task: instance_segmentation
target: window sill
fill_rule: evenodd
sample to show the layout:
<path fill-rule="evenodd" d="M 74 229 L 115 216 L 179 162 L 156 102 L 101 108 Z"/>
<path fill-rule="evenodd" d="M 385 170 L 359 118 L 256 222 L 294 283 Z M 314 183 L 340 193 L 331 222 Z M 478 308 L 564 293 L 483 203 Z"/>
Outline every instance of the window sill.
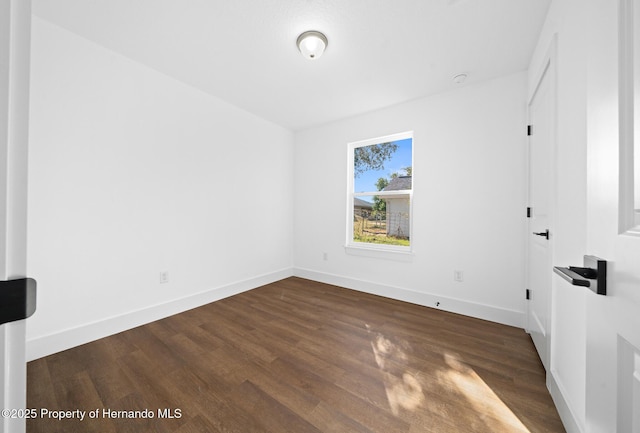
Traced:
<path fill-rule="evenodd" d="M 405 262 L 412 262 L 414 254 L 410 249 L 397 249 L 386 247 L 374 247 L 348 244 L 350 245 L 345 245 L 345 250 L 346 254 L 356 256 L 398 261 Z"/>

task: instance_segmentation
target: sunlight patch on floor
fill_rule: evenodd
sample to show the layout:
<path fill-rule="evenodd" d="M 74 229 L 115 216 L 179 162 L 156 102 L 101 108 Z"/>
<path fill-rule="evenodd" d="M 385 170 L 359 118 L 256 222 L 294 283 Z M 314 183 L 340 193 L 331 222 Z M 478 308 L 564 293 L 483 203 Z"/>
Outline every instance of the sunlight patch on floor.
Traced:
<path fill-rule="evenodd" d="M 385 390 L 391 411 L 396 416 L 400 415 L 400 409 L 411 410 L 415 410 L 423 404 L 424 400 L 424 395 L 420 384 L 418 378 L 411 373 L 406 371 L 399 375 L 393 374 L 391 363 L 396 364 L 400 363 L 402 365 L 407 359 L 407 354 L 400 345 L 396 344 L 378 332 L 371 341 L 371 345 L 376 363 L 382 372 Z"/>
<path fill-rule="evenodd" d="M 429 394 L 447 396 L 445 400 L 451 398 L 467 400 L 468 404 L 467 414 L 459 420 L 450 420 L 453 426 L 460 422 L 468 422 L 480 421 L 487 430 L 496 433 L 530 433 L 529 430 L 492 389 L 473 369 L 463 363 L 454 354 L 444 353 L 442 368 L 436 367 L 431 380 L 424 377 L 421 372 L 409 367 L 417 361 L 411 355 L 412 349 L 409 343 L 405 340 L 373 331 L 370 326 L 366 325 L 367 330 L 371 337 L 370 342 L 375 361 L 381 373 L 387 399 L 390 409 L 394 416 L 402 416 L 402 411 L 410 411 L 427 410 L 433 414 L 437 407 L 432 405 L 427 406 L 425 392 Z"/>
<path fill-rule="evenodd" d="M 448 385 L 453 385 L 468 401 L 473 409 L 488 427 L 494 432 L 518 432 L 531 433 L 527 428 L 473 369 L 463 364 L 451 355 L 445 354 L 444 358 L 449 369 L 440 373 L 440 380 Z"/>

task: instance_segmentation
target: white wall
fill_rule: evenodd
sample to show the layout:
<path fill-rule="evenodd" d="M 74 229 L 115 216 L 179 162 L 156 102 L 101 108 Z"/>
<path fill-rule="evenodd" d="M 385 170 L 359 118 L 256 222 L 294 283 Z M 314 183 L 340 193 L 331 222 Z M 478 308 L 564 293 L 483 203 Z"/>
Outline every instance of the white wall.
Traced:
<path fill-rule="evenodd" d="M 525 152 L 526 140 L 526 72 L 482 83 L 469 85 L 456 90 L 297 133 L 295 137 L 295 211 L 294 264 L 297 275 L 432 306 L 440 302 L 439 308 L 524 327 L 524 238 L 526 198 Z M 346 224 L 347 143 L 410 130 L 414 130 L 414 231 L 412 241 L 414 256 L 408 261 L 349 255 L 345 252 Z M 454 282 L 454 270 L 464 271 L 464 283 Z"/>
<path fill-rule="evenodd" d="M 529 68 L 529 95 L 531 95 L 545 55 L 555 34 L 557 39 L 557 130 L 555 226 L 553 240 L 553 261 L 556 266 L 581 266 L 586 249 L 586 151 L 587 147 L 586 98 L 586 43 L 588 29 L 584 2 L 580 0 L 553 0 Z M 548 384 L 565 425 L 568 431 L 584 431 L 585 409 L 585 362 L 586 328 L 585 297 L 589 293 L 582 288 L 572 286 L 554 274 L 552 278 L 551 363 Z"/>
<path fill-rule="evenodd" d="M 293 137 L 292 133 L 90 42 L 34 16 L 33 25 L 29 198 L 29 275 L 39 280 L 38 310 L 28 324 L 28 357 L 32 359 L 292 274 L 292 254 Z M 159 284 L 159 272 L 169 271 L 169 284 Z"/>

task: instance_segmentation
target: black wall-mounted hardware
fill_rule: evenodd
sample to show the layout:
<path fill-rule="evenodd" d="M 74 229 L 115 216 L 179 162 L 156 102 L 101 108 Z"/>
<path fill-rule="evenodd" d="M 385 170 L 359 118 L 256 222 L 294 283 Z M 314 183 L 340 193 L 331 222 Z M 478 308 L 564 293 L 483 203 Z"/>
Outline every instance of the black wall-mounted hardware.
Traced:
<path fill-rule="evenodd" d="M 0 324 L 11 322 L 28 318 L 33 315 L 36 309 L 36 290 L 37 284 L 35 280 L 31 278 L 22 278 L 8 281 L 0 281 Z"/>
<path fill-rule="evenodd" d="M 537 233 L 535 232 L 532 234 L 539 236 L 545 237 L 548 241 L 549 240 L 550 234 L 548 229 L 546 229 L 545 232 L 541 232 Z"/>
<path fill-rule="evenodd" d="M 584 255 L 584 267 L 578 267 L 573 266 L 565 267 L 554 267 L 554 272 L 573 285 L 587 287 L 597 294 L 606 295 L 607 265 L 607 261 L 594 256 Z"/>

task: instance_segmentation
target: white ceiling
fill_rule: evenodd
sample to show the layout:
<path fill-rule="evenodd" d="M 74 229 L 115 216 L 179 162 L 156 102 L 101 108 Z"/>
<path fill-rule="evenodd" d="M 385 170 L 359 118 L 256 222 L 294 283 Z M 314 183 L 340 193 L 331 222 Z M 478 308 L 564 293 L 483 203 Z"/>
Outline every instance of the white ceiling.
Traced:
<path fill-rule="evenodd" d="M 295 131 L 454 88 L 452 77 L 461 72 L 469 74 L 466 84 L 526 70 L 551 0 L 33 0 L 33 14 L 266 119 Z M 311 61 L 302 57 L 295 46 L 296 37 L 305 30 L 319 30 L 326 34 L 329 41 L 327 50 L 321 58 Z"/>

